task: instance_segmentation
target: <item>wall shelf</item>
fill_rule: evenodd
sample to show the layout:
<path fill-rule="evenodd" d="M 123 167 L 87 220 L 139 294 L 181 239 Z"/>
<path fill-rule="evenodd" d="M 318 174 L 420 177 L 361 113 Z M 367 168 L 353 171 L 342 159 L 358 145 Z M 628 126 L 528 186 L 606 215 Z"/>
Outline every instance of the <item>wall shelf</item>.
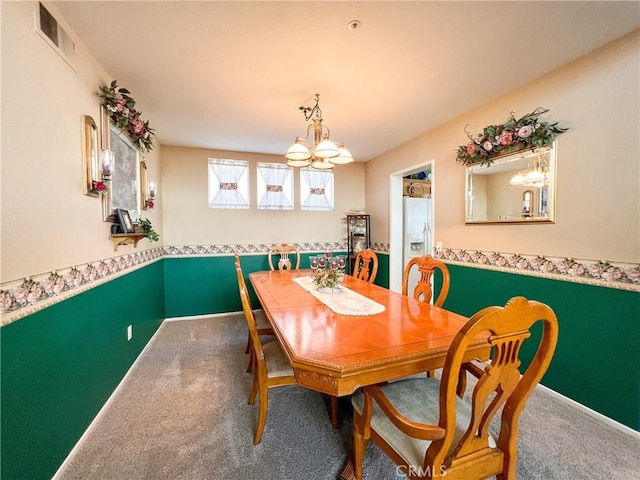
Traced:
<path fill-rule="evenodd" d="M 120 245 L 125 245 L 133 243 L 135 249 L 139 241 L 144 237 L 144 233 L 127 233 L 123 234 L 111 234 L 114 244 L 114 251 L 116 251 Z"/>

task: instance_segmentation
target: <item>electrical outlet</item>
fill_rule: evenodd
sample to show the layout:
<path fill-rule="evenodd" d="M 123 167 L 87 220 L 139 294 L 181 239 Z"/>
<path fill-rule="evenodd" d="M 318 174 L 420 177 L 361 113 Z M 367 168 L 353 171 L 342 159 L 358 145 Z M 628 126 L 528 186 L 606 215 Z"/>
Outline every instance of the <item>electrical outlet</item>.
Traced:
<path fill-rule="evenodd" d="M 436 250 L 437 252 L 441 252 L 442 250 L 442 242 L 436 242 Z"/>
<path fill-rule="evenodd" d="M 130 341 L 132 338 L 132 325 L 129 325 L 127 328 L 127 341 Z"/>

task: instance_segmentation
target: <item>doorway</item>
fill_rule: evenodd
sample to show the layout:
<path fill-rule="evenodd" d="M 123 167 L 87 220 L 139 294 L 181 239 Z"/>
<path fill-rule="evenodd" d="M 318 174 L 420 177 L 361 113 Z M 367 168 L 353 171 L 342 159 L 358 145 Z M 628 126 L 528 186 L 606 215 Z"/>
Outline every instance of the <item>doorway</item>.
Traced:
<path fill-rule="evenodd" d="M 389 288 L 394 291 L 401 292 L 402 288 L 402 277 L 404 266 L 403 258 L 404 238 L 404 228 L 403 226 L 405 214 L 404 207 L 404 191 L 403 181 L 404 177 L 418 173 L 428 171 L 430 175 L 431 185 L 431 213 L 427 227 L 429 231 L 431 240 L 431 245 L 434 245 L 435 232 L 434 211 L 435 195 L 434 188 L 435 168 L 434 159 L 391 173 L 390 178 L 390 216 L 389 220 L 390 228 L 389 236 L 390 240 L 389 247 Z M 432 252 L 425 252 L 428 254 Z"/>

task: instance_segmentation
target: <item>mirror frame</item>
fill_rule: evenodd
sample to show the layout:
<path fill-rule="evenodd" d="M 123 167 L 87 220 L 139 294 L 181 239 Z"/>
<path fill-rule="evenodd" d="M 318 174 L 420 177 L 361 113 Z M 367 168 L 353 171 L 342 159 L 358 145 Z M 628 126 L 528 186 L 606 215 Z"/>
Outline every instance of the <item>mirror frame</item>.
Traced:
<path fill-rule="evenodd" d="M 95 184 L 102 180 L 101 175 L 99 148 L 99 141 L 98 130 L 95 122 L 91 116 L 82 116 L 82 149 L 83 171 L 83 191 L 85 195 L 97 197 L 101 194 L 95 188 Z"/>
<path fill-rule="evenodd" d="M 465 224 L 469 225 L 482 224 L 508 224 L 555 223 L 557 190 L 556 182 L 557 166 L 557 142 L 555 140 L 551 147 L 539 147 L 522 150 L 498 157 L 488 167 L 480 164 L 467 165 L 466 170 L 465 193 Z M 478 205 L 473 206 L 473 183 L 474 173 L 482 172 L 483 176 L 492 175 L 492 170 L 496 173 L 505 172 L 519 173 L 522 169 L 520 165 L 523 159 L 532 159 L 537 156 L 546 156 L 547 165 L 546 196 L 542 188 L 529 185 L 522 185 L 518 197 L 523 198 L 524 190 L 534 190 L 534 198 L 539 195 L 537 203 L 545 202 L 547 215 L 535 216 L 524 212 L 518 217 L 507 215 L 502 219 L 500 214 L 497 218 L 477 219 L 473 218 L 474 207 L 478 209 Z M 506 188 L 518 188 L 507 183 Z M 513 168 L 508 164 L 514 163 Z"/>
<path fill-rule="evenodd" d="M 148 181 L 147 166 L 145 161 L 141 159 L 140 164 L 139 182 L 140 198 L 140 210 L 147 210 L 147 200 L 149 195 L 148 188 Z"/>
<path fill-rule="evenodd" d="M 136 218 L 140 213 L 141 198 L 140 193 L 140 157 L 139 152 L 127 134 L 119 129 L 113 122 L 109 122 L 108 132 L 109 137 L 107 150 L 112 150 L 112 171 L 111 186 L 107 194 L 103 194 L 103 220 L 109 222 L 113 222 L 117 220 L 116 209 L 120 208 L 126 210 L 130 213 L 131 217 Z M 124 180 L 132 182 L 133 193 L 135 198 L 129 205 L 114 205 L 114 192 L 123 187 L 118 185 L 122 181 L 119 177 L 119 174 L 127 173 L 131 174 Z M 123 157 L 125 162 L 128 161 L 135 163 L 131 168 L 118 170 L 118 160 L 123 161 Z M 119 151 L 113 151 L 114 148 Z"/>

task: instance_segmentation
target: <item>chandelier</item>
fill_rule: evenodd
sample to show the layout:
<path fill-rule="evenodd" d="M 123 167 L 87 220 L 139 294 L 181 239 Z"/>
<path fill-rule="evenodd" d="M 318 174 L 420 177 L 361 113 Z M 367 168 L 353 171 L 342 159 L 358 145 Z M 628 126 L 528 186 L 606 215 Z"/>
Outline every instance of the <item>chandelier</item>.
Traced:
<path fill-rule="evenodd" d="M 533 162 L 529 164 L 528 168 L 524 171 L 520 171 L 510 179 L 510 185 L 515 186 L 536 186 L 540 187 L 545 185 L 548 180 L 548 176 L 549 166 L 546 158 L 543 158 L 539 152 L 533 151 L 536 156 Z"/>
<path fill-rule="evenodd" d="M 301 106 L 299 108 L 303 113 L 307 122 L 311 121 L 307 128 L 307 133 L 306 138 L 296 137 L 294 144 L 289 148 L 285 156 L 288 165 L 292 167 L 305 167 L 309 165 L 313 168 L 318 169 L 331 169 L 337 164 L 345 164 L 353 162 L 352 156 L 344 147 L 342 143 L 334 143 L 329 139 L 330 132 L 328 128 L 322 124 L 322 113 L 319 104 L 319 94 L 315 93 L 315 107 L 309 107 Z M 313 142 L 310 142 L 309 137 L 312 127 L 313 129 Z"/>

